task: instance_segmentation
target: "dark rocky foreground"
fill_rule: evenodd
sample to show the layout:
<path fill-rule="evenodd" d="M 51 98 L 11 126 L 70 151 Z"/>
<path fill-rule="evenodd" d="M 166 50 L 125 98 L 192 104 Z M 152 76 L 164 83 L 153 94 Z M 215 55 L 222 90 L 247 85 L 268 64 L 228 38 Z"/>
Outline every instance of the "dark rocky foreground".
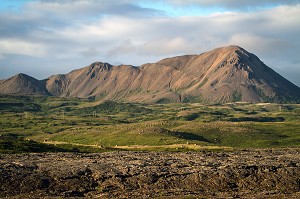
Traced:
<path fill-rule="evenodd" d="M 168 153 L 164 152 L 111 152 L 95 154 L 54 153 L 32 154 L 0 154 L 0 197 L 5 198 L 62 198 L 66 197 L 109 198 L 226 198 L 300 198 L 300 149 L 277 149 L 275 150 L 247 150 L 227 152 Z"/>

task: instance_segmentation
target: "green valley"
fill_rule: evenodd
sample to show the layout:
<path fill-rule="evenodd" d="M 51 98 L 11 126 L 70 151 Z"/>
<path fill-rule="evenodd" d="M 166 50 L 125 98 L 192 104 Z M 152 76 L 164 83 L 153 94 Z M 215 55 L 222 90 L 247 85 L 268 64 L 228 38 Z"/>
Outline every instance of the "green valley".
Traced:
<path fill-rule="evenodd" d="M 165 104 L 144 104 L 106 101 L 102 102 L 91 99 L 66 98 L 35 96 L 15 96 L 1 95 L 0 100 L 0 152 L 6 153 L 27 152 L 65 151 L 82 152 L 99 152 L 115 150 L 177 151 L 218 150 L 230 150 L 247 148 L 300 147 L 300 104 L 292 104 L 257 103 L 257 104 L 239 102 L 222 104 L 179 103 Z M 28 147 L 32 145 L 37 147 Z"/>

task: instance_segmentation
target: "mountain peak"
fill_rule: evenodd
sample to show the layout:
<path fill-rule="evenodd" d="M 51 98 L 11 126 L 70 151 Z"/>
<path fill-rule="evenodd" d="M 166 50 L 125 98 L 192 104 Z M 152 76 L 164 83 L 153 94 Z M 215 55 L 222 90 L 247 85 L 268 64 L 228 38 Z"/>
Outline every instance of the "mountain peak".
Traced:
<path fill-rule="evenodd" d="M 235 45 L 230 45 L 222 47 L 221 47 L 214 49 L 208 52 L 213 52 L 222 54 L 223 53 L 234 53 L 239 52 L 246 55 L 248 54 L 252 54 L 250 53 L 243 48 L 239 46 Z"/>
<path fill-rule="evenodd" d="M 2 81 L 1 85 L 0 86 L 0 93 L 3 94 L 25 95 L 49 95 L 49 93 L 46 88 L 42 81 L 40 81 L 28 75 L 23 73 L 20 73 L 6 80 Z"/>
<path fill-rule="evenodd" d="M 237 45 L 227 45 L 229 46 L 224 46 L 216 49 L 221 49 L 234 50 L 245 50 L 243 48 Z"/>
<path fill-rule="evenodd" d="M 24 78 L 31 77 L 29 75 L 22 73 L 20 73 L 14 76 L 15 77 L 20 78 Z"/>
<path fill-rule="evenodd" d="M 19 73 L 15 76 L 29 76 L 23 73 Z"/>
<path fill-rule="evenodd" d="M 112 66 L 111 64 L 105 62 L 101 62 L 97 61 L 99 62 L 95 62 L 89 65 L 88 68 L 93 69 L 93 68 L 97 68 L 106 70 L 110 70 Z"/>

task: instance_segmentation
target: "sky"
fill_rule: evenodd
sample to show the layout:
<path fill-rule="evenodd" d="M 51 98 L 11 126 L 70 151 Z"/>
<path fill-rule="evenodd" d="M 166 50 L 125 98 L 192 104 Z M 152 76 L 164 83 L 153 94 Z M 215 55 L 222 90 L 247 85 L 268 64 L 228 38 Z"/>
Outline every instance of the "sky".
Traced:
<path fill-rule="evenodd" d="M 163 58 L 188 54 L 200 54 L 218 47 L 230 45 L 237 45 L 258 56 L 264 63 L 296 85 L 300 86 L 300 0 L 168 0 L 49 0 L 0 0 L 0 79 L 4 79 L 22 72 L 39 79 L 44 79 L 53 74 L 63 74 L 88 65 L 96 61 L 107 62 L 114 65 L 127 64 L 138 66 L 142 64 L 156 62 Z"/>

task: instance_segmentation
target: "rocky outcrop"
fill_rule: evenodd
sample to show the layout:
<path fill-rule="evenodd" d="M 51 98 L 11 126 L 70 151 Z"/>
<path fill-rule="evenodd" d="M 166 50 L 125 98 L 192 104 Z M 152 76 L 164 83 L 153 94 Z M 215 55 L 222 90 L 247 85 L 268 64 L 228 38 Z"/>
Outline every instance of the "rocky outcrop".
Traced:
<path fill-rule="evenodd" d="M 185 196 L 201 198 L 288 198 L 300 198 L 300 149 L 269 149 L 267 150 L 246 150 L 226 152 L 189 152 L 185 153 L 149 152 L 110 152 L 98 154 L 55 153 L 33 154 L 0 154 L 0 197 L 15 198 L 42 198 L 65 197 L 116 198 L 181 198 Z"/>

